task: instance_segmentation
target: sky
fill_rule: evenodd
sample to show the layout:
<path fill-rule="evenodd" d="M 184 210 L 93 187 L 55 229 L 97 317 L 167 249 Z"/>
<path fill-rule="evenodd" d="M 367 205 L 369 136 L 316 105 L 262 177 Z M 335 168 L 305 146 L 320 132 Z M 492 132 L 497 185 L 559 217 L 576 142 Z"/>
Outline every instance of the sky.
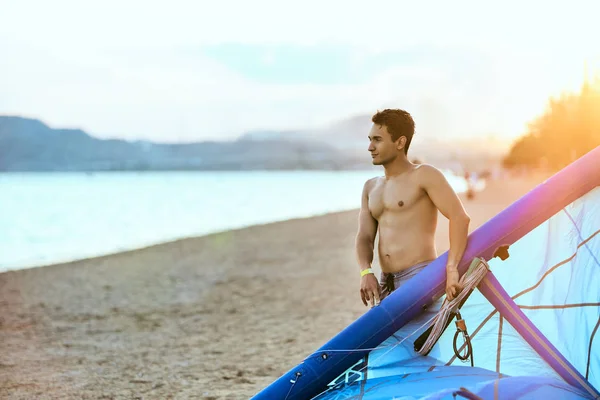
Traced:
<path fill-rule="evenodd" d="M 544 111 L 549 97 L 567 90 L 577 90 L 583 80 L 586 60 L 590 71 L 600 70 L 600 25 L 595 21 L 600 13 L 599 1 L 463 1 L 366 1 L 306 0 L 300 2 L 266 1 L 107 0 L 92 2 L 57 0 L 0 0 L 0 114 L 38 118 L 54 128 L 80 128 L 100 138 L 146 139 L 161 142 L 183 142 L 205 140 L 230 140 L 248 131 L 279 129 L 308 129 L 322 127 L 355 115 L 369 115 L 386 107 L 405 108 L 415 117 L 418 134 L 435 137 L 470 137 L 480 135 L 515 137 L 526 132 L 527 123 Z"/>

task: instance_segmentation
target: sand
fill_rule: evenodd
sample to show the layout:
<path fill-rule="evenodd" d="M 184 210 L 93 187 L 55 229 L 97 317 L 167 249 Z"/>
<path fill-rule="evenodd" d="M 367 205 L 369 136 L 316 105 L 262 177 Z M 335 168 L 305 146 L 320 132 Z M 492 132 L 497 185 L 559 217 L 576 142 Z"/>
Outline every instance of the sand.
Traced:
<path fill-rule="evenodd" d="M 257 226 L 173 242 L 134 251 L 58 265 L 0 273 L 0 399 L 247 399 L 297 364 L 366 311 L 359 297 L 359 276 L 353 248 L 358 216 L 357 210 Z M 539 183 L 539 178 L 521 178 L 511 181 L 494 181 L 473 200 L 462 199 L 472 219 L 470 231 L 474 230 Z M 437 238 L 439 254 L 448 249 L 447 221 L 441 216 Z"/>

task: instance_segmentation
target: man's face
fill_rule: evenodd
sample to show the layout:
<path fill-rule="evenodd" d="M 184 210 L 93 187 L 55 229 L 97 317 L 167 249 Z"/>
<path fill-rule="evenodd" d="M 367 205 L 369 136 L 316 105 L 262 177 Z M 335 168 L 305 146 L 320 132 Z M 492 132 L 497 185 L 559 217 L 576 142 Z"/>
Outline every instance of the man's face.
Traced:
<path fill-rule="evenodd" d="M 387 127 L 374 124 L 369 134 L 369 145 L 368 150 L 371 154 L 372 158 L 372 163 L 375 165 L 384 165 L 391 162 L 404 152 L 403 148 L 406 138 L 402 136 L 395 142 L 393 142 L 391 136 L 387 130 Z"/>

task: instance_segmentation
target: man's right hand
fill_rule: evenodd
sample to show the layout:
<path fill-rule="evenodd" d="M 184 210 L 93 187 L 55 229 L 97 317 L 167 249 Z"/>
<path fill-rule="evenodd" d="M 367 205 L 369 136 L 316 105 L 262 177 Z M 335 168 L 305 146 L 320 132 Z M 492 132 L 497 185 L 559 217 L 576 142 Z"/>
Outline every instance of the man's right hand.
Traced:
<path fill-rule="evenodd" d="M 369 303 L 373 307 L 380 304 L 380 287 L 377 279 L 374 274 L 370 273 L 361 278 L 361 282 L 360 289 L 361 299 L 366 307 Z"/>

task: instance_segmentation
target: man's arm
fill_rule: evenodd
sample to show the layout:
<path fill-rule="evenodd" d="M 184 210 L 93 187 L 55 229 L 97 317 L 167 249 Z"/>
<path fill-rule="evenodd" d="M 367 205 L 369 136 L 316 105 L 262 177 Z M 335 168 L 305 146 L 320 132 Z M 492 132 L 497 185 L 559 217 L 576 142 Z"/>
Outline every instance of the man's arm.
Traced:
<path fill-rule="evenodd" d="M 365 269 L 371 268 L 371 264 L 373 260 L 374 252 L 374 243 L 376 235 L 378 222 L 372 216 L 368 207 L 368 195 L 370 183 L 370 180 L 365 182 L 362 193 L 361 206 L 359 214 L 358 229 L 355 242 L 358 263 L 361 271 Z"/>
<path fill-rule="evenodd" d="M 361 272 L 370 268 L 373 260 L 374 252 L 374 245 L 378 224 L 377 220 L 372 216 L 368 207 L 368 196 L 369 190 L 372 180 L 368 180 L 364 185 L 362 193 L 361 206 L 359 214 L 358 229 L 355 241 L 355 248 L 359 266 Z M 371 302 L 372 306 L 379 303 L 379 284 L 374 274 L 367 274 L 361 277 L 361 286 L 360 290 L 361 298 L 365 306 L 367 306 L 367 302 Z"/>
<path fill-rule="evenodd" d="M 461 289 L 458 283 L 459 278 L 457 269 L 466 248 L 470 218 L 458 196 L 450 185 L 440 170 L 428 165 L 422 165 L 423 186 L 431 199 L 440 212 L 449 220 L 449 231 L 450 247 L 446 266 L 447 274 L 446 294 L 450 301 L 459 293 Z"/>

